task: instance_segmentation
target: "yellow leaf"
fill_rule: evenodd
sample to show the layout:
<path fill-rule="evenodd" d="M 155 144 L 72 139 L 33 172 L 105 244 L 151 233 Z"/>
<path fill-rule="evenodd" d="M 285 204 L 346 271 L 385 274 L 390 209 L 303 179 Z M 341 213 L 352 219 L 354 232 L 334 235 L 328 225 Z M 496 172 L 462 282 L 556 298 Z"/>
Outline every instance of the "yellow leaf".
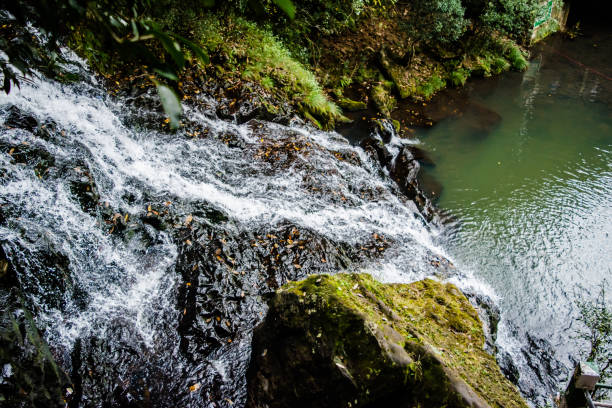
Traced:
<path fill-rule="evenodd" d="M 185 225 L 189 225 L 192 221 L 193 220 L 193 216 L 191 214 L 187 216 L 185 220 Z"/>
<path fill-rule="evenodd" d="M 198 390 L 201 386 L 200 383 L 196 383 L 192 385 L 189 388 L 190 392 L 194 392 Z"/>

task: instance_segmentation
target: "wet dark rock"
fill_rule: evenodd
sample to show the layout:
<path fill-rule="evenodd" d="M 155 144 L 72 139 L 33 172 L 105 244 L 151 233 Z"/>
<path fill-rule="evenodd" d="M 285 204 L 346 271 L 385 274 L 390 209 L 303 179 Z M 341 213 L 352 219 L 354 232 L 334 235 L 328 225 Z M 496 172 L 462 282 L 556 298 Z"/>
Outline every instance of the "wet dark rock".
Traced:
<path fill-rule="evenodd" d="M 245 123 L 253 119 L 271 121 L 278 123 L 287 124 L 290 119 L 292 109 L 284 102 L 278 101 L 258 85 L 254 83 L 246 83 L 238 86 L 225 87 L 221 86 L 208 87 L 208 92 L 221 102 L 216 107 L 216 113 L 219 118 L 231 120 L 235 121 L 239 124 Z"/>
<path fill-rule="evenodd" d="M 384 145 L 383 141 L 379 138 L 374 136 L 370 136 L 362 141 L 360 144 L 360 147 L 373 158 L 380 163 L 381 167 L 385 167 L 390 164 L 393 158 L 392 154 L 388 150 Z"/>
<path fill-rule="evenodd" d="M 497 347 L 496 343 L 498 326 L 501 318 L 501 313 L 498 305 L 489 296 L 473 291 L 464 291 L 464 292 L 477 311 L 483 326 L 483 330 L 485 335 L 485 350 L 494 356 L 497 352 Z"/>
<path fill-rule="evenodd" d="M 417 182 L 417 178 L 420 168 L 420 164 L 415 158 L 410 148 L 406 146 L 403 146 L 398 155 L 391 170 L 391 174 L 393 178 L 409 197 L 410 199 L 416 194 L 416 190 L 418 186 Z"/>
<path fill-rule="evenodd" d="M 512 357 L 507 351 L 502 351 L 497 355 L 496 360 L 501 370 L 505 377 L 509 379 L 513 384 L 518 385 L 519 383 L 520 374 L 519 370 L 514 361 Z"/>
<path fill-rule="evenodd" d="M 296 280 L 313 273 L 331 273 L 346 268 L 354 257 L 355 250 L 348 245 L 332 242 L 309 231 L 287 224 L 278 225 L 266 231 L 242 233 L 238 236 L 226 234 L 209 226 L 198 224 L 184 231 L 177 269 L 181 274 L 185 283 L 179 293 L 179 305 L 184 312 L 180 319 L 179 330 L 182 340 L 181 347 L 187 354 L 195 356 L 210 353 L 235 338 L 240 331 L 250 328 L 259 317 L 256 313 L 261 307 L 257 296 L 271 292 L 291 280 Z"/>
<path fill-rule="evenodd" d="M 132 115 L 124 119 L 127 123 L 129 125 L 146 129 L 159 129 L 162 124 L 165 117 L 164 111 L 156 91 L 152 88 L 148 88 L 143 92 L 134 93 L 134 96 L 127 96 L 121 100 L 123 105 L 138 112 L 138 114 Z"/>
<path fill-rule="evenodd" d="M 22 143 L 17 145 L 1 142 L 0 143 L 0 151 L 9 155 L 13 160 L 16 163 L 24 164 L 32 168 L 36 175 L 38 177 L 42 179 L 47 177 L 51 167 L 53 167 L 56 162 L 55 157 L 41 146 L 27 143 Z"/>
<path fill-rule="evenodd" d="M 372 129 L 372 133 L 378 136 L 385 143 L 389 143 L 392 139 L 392 138 L 397 136 L 397 130 L 394 125 L 392 121 L 388 119 L 378 119 L 371 122 Z"/>
<path fill-rule="evenodd" d="M 70 271 L 70 262 L 67 256 L 57 249 L 51 241 L 44 235 L 31 231 L 28 236 L 22 238 L 31 245 L 26 246 L 16 242 L 0 242 L 3 247 L 4 255 L 9 262 L 9 267 L 13 268 L 15 277 L 19 283 L 19 288 L 23 294 L 25 303 L 34 314 L 38 307 L 53 308 L 61 309 L 66 301 L 65 296 L 69 296 L 74 285 Z"/>
<path fill-rule="evenodd" d="M 94 178 L 88 166 L 82 162 L 70 163 L 60 170 L 60 174 L 69 185 L 70 191 L 79 203 L 83 211 L 92 215 L 96 215 L 100 198 Z"/>
<path fill-rule="evenodd" d="M 33 133 L 40 125 L 39 120 L 32 115 L 28 113 L 23 111 L 16 106 L 11 106 L 8 110 L 8 115 L 5 120 L 4 125 L 9 127 L 23 129 Z"/>
<path fill-rule="evenodd" d="M 63 399 L 66 389 L 71 385 L 68 376 L 58 366 L 46 343 L 41 336 L 29 311 L 24 308 L 15 289 L 7 290 L 0 287 L 0 400 L 2 406 L 13 407 L 65 407 Z"/>
<path fill-rule="evenodd" d="M 431 174 L 426 171 L 420 171 L 418 178 L 418 182 L 422 190 L 428 198 L 434 202 L 441 196 L 444 189 L 442 183 Z"/>
<path fill-rule="evenodd" d="M 423 149 L 416 146 L 410 145 L 406 147 L 409 148 L 414 158 L 419 161 L 420 164 L 428 166 L 435 166 L 435 162 L 434 161 L 431 157 L 428 152 Z"/>
<path fill-rule="evenodd" d="M 547 406 L 559 390 L 559 385 L 565 382 L 569 373 L 568 368 L 558 359 L 553 346 L 549 341 L 529 332 L 524 332 L 507 320 L 505 324 L 514 337 L 519 339 L 521 347 L 518 353 L 508 354 L 505 350 L 501 350 L 498 356 L 499 363 L 506 376 L 514 382 L 518 377 L 517 385 L 522 395 L 536 406 Z M 570 366 L 574 366 L 577 361 L 570 359 Z M 518 370 L 520 366 L 520 375 Z"/>
<path fill-rule="evenodd" d="M 545 391 L 550 395 L 555 395 L 557 384 L 564 380 L 567 373 L 567 368 L 557 359 L 554 347 L 548 340 L 538 337 L 530 333 L 526 333 L 526 339 L 527 343 L 521 348 L 521 352 L 531 370 L 527 370 L 523 374 L 519 383 L 519 387 L 524 394 L 534 400 Z M 535 389 L 542 386 L 544 388 Z"/>
<path fill-rule="evenodd" d="M 269 308 L 266 318 L 254 331 L 251 360 L 247 374 L 248 388 L 247 407 L 371 407 L 380 406 L 411 407 L 415 406 L 478 407 L 500 406 L 509 407 L 527 407 L 516 389 L 502 375 L 491 356 L 481 349 L 483 338 L 476 313 L 456 287 L 426 280 L 409 285 L 381 285 L 367 275 L 333 275 L 312 276 L 301 282 L 290 283 L 277 292 L 268 302 Z"/>
<path fill-rule="evenodd" d="M 18 285 L 17 276 L 15 271 L 9 259 L 5 253 L 1 245 L 0 247 L 0 288 L 4 288 L 9 289 Z"/>
<path fill-rule="evenodd" d="M 398 185 L 401 191 L 407 198 L 415 203 L 420 212 L 428 221 L 432 221 L 436 213 L 434 208 L 430 201 L 421 190 L 417 177 L 419 174 L 420 164 L 413 154 L 409 146 L 403 146 L 394 161 L 390 170 L 390 176 Z"/>

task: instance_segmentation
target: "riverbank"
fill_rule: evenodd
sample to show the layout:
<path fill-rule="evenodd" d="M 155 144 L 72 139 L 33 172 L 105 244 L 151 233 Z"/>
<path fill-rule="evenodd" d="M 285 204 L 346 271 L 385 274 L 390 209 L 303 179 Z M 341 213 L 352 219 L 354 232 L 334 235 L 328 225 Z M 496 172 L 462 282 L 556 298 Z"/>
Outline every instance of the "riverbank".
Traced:
<path fill-rule="evenodd" d="M 171 8 L 161 21 L 163 28 L 187 36 L 208 54 L 208 63 L 192 60 L 179 74 L 172 86 L 184 103 L 189 103 L 205 92 L 217 100 L 227 100 L 225 114 L 230 117 L 237 113 L 237 120 L 255 118 L 282 121 L 296 114 L 320 129 L 332 129 L 363 117 L 385 118 L 393 120 L 401 135 L 410 137 L 414 126 L 431 126 L 433 122 L 422 109 L 435 94 L 446 87 L 462 87 L 469 77 L 488 77 L 512 69 L 521 71 L 526 67 L 527 50 L 516 43 L 527 43 L 526 38 L 507 33 L 503 34 L 474 20 L 475 25 L 448 39 L 441 33 L 438 39 L 427 28 L 414 24 L 419 17 L 419 8 L 402 3 L 384 2 L 380 6 L 366 5 L 359 10 L 343 5 L 331 19 L 306 7 L 291 20 L 277 12 L 250 20 L 231 10 L 194 12 L 190 9 Z M 71 46 L 107 78 L 112 93 L 121 95 L 156 86 L 160 71 L 132 62 L 121 64 L 110 49 L 105 57 L 91 53 L 86 35 L 77 30 L 72 35 Z M 401 112 L 397 109 L 399 101 L 410 101 L 411 109 Z M 327 10 L 339 5 L 323 3 Z M 163 56 L 162 51 L 153 46 L 153 50 Z M 313 29 L 309 24 L 315 24 L 320 29 Z M 465 24 L 463 20 L 452 22 Z"/>

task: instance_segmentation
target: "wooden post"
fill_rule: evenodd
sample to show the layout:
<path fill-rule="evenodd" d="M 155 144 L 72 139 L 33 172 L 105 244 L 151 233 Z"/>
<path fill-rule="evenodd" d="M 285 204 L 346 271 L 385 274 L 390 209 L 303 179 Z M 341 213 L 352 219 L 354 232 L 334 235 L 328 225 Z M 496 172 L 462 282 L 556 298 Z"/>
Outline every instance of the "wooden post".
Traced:
<path fill-rule="evenodd" d="M 589 398 L 584 394 L 594 390 L 597 383 L 600 377 L 598 372 L 598 368 L 593 362 L 581 362 L 576 367 L 565 392 L 563 396 L 564 402 L 564 406 L 568 408 L 578 408 L 593 407 L 592 403 Z"/>

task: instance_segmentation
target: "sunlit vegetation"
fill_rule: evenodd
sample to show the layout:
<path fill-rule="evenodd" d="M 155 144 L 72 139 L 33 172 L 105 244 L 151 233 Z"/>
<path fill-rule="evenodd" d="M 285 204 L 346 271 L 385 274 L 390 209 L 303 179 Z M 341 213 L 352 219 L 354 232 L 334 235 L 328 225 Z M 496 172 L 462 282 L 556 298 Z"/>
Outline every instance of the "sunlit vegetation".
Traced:
<path fill-rule="evenodd" d="M 338 105 L 347 106 L 345 92 L 351 88 L 361 94 L 350 107 L 362 106 L 370 97 L 382 116 L 388 116 L 395 107 L 396 98 L 428 99 L 447 85 L 460 86 L 472 75 L 494 75 L 510 69 L 523 70 L 528 66 L 523 52 L 516 43 L 526 43 L 535 8 L 535 0 L 441 0 L 400 3 L 395 0 L 312 0 L 204 1 L 138 0 L 129 4 L 113 2 L 47 1 L 31 0 L 13 2 L 0 11 L 2 36 L 0 46 L 6 57 L 0 58 L 4 91 L 9 92 L 22 76 L 32 76 L 35 71 L 57 77 L 62 45 L 67 45 L 83 57 L 100 73 L 116 76 L 121 82 L 122 73 L 137 70 L 150 77 L 150 85 L 158 87 L 160 98 L 174 128 L 179 124 L 181 91 L 178 83 L 187 78 L 205 76 L 218 82 L 239 80 L 256 84 L 280 103 L 284 101 L 298 113 L 319 127 L 330 128 L 345 120 Z M 381 54 L 388 61 L 381 71 Z"/>

